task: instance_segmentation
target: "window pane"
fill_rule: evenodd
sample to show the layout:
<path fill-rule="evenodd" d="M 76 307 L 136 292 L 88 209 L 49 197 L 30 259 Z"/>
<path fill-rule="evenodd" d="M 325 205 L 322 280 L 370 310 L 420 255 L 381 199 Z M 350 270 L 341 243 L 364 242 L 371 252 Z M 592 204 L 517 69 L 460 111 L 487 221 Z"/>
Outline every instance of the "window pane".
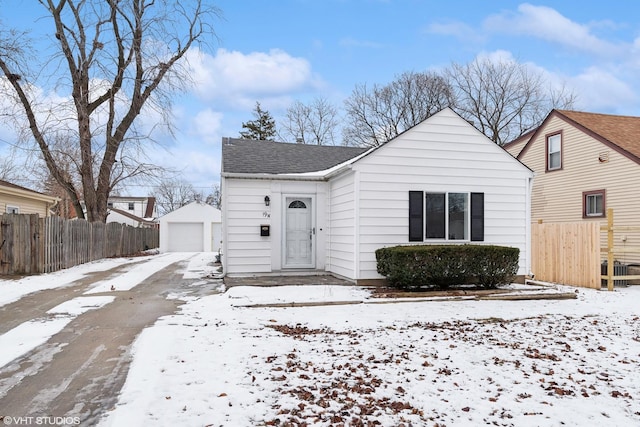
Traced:
<path fill-rule="evenodd" d="M 449 193 L 448 197 L 449 207 L 449 240 L 463 240 L 467 239 L 468 221 L 468 215 L 469 211 L 468 206 L 468 197 L 467 193 Z"/>
<path fill-rule="evenodd" d="M 561 139 L 560 135 L 555 135 L 548 138 L 548 169 L 556 169 L 561 168 Z"/>
<path fill-rule="evenodd" d="M 445 239 L 445 193 L 426 193 L 426 239 Z"/>
<path fill-rule="evenodd" d="M 549 169 L 556 169 L 561 167 L 560 161 L 561 157 L 559 152 L 555 153 L 551 153 L 549 156 Z"/>
<path fill-rule="evenodd" d="M 603 198 L 602 194 L 596 194 L 592 195 L 586 195 L 586 214 L 589 216 L 598 216 L 603 215 Z"/>

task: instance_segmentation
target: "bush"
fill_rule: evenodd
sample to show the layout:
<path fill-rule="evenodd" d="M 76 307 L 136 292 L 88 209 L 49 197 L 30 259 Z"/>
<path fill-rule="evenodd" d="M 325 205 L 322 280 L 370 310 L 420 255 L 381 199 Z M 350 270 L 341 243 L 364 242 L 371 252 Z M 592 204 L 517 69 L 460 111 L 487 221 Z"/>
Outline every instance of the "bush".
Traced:
<path fill-rule="evenodd" d="M 518 248 L 489 245 L 416 245 L 381 248 L 376 251 L 377 269 L 379 274 L 386 276 L 392 286 L 404 289 L 412 289 L 426 287 L 444 289 L 457 285 L 473 283 L 485 288 L 494 288 L 500 284 L 510 283 L 517 273 L 518 268 L 519 252 Z"/>

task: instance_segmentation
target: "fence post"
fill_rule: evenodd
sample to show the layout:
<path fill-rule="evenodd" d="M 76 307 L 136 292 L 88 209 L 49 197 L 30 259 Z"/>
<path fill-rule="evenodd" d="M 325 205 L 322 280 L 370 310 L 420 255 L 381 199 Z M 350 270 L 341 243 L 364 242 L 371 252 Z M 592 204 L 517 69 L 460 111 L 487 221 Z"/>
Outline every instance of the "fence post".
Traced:
<path fill-rule="evenodd" d="M 614 291 L 614 282 L 613 278 L 614 274 L 614 255 L 613 250 L 614 242 L 613 223 L 614 225 L 613 213 L 613 209 L 608 207 L 607 212 L 607 285 L 608 291 Z"/>

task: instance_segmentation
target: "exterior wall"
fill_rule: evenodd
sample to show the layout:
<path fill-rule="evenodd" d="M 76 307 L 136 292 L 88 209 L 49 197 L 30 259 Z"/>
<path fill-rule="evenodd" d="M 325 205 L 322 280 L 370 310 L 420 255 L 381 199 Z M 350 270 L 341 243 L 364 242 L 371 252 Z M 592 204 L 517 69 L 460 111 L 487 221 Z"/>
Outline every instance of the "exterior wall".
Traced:
<path fill-rule="evenodd" d="M 506 145 L 503 148 L 508 152 L 514 157 L 517 157 L 528 141 L 529 140 L 524 138 L 522 139 Z"/>
<path fill-rule="evenodd" d="M 0 193 L 0 214 L 7 213 L 7 207 L 19 207 L 19 214 L 37 214 L 42 217 L 49 216 L 49 208 L 53 205 L 42 201 L 20 196 Z"/>
<path fill-rule="evenodd" d="M 615 225 L 624 227 L 629 226 L 640 227 L 640 199 L 636 194 L 638 183 L 640 179 L 640 165 L 608 146 L 557 117 L 552 117 L 525 151 L 521 153 L 520 160 L 536 172 L 532 195 L 532 221 L 557 222 L 595 221 L 606 225 L 607 218 L 583 218 L 583 192 L 604 189 L 606 208 L 613 208 Z M 562 169 L 545 173 L 545 155 L 546 135 L 562 130 Z M 634 231 L 615 233 L 615 246 L 619 249 L 626 247 L 640 247 L 640 232 Z M 640 263 L 640 254 L 629 254 L 617 257 L 619 261 L 627 263 Z M 598 157 L 602 154 L 608 154 L 608 161 L 600 162 Z M 606 233 L 602 233 L 602 246 L 606 246 Z M 626 242 L 621 240 L 626 236 Z"/>
<path fill-rule="evenodd" d="M 330 191 L 329 211 L 330 225 L 330 234 L 327 245 L 327 269 L 336 274 L 352 279 L 356 279 L 355 268 L 355 219 L 356 206 L 355 204 L 355 173 L 348 173 L 330 181 L 329 187 Z"/>
<path fill-rule="evenodd" d="M 160 233 L 160 252 L 167 252 L 170 246 L 169 237 L 169 230 L 170 224 L 177 223 L 203 223 L 202 244 L 205 252 L 216 252 L 220 250 L 220 242 L 222 239 L 222 231 L 221 226 L 222 216 L 221 211 L 209 205 L 202 203 L 193 202 L 165 215 L 159 219 Z"/>
<path fill-rule="evenodd" d="M 283 249 L 284 205 L 286 197 L 312 197 L 312 219 L 315 232 L 312 238 L 314 247 L 313 270 L 324 270 L 326 258 L 327 212 L 326 182 L 315 180 L 290 180 L 242 179 L 222 177 L 223 206 L 223 257 L 224 271 L 228 274 L 247 274 L 281 272 L 285 271 L 283 259 Z M 265 237 L 260 235 L 260 225 L 270 225 L 270 236 Z M 264 199 L 266 195 L 270 198 L 270 205 L 266 207 Z"/>
<path fill-rule="evenodd" d="M 357 280 L 382 278 L 376 271 L 375 250 L 381 247 L 408 244 L 408 194 L 409 190 L 443 192 L 482 192 L 486 195 L 484 200 L 485 222 L 484 244 L 512 246 L 520 249 L 520 263 L 519 274 L 528 274 L 530 266 L 529 245 L 530 220 L 529 215 L 529 192 L 531 171 L 451 111 L 445 110 L 406 132 L 354 164 L 359 186 L 357 205 L 358 211 L 356 228 L 360 237 L 357 243 L 358 265 Z"/>

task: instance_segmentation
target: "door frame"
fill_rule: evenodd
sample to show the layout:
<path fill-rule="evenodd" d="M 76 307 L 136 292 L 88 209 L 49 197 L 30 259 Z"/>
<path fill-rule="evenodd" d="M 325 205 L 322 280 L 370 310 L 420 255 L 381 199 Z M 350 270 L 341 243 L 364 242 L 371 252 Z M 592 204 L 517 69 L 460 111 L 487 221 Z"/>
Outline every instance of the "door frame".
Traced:
<path fill-rule="evenodd" d="M 281 228 L 282 232 L 281 239 L 282 245 L 282 269 L 314 269 L 316 265 L 316 245 L 317 241 L 316 224 L 316 199 L 315 194 L 294 194 L 282 194 L 282 224 Z M 312 233 L 311 240 L 311 245 L 310 264 L 303 264 L 287 265 L 287 211 L 289 203 L 296 199 L 306 199 L 310 200 L 310 225 Z"/>

